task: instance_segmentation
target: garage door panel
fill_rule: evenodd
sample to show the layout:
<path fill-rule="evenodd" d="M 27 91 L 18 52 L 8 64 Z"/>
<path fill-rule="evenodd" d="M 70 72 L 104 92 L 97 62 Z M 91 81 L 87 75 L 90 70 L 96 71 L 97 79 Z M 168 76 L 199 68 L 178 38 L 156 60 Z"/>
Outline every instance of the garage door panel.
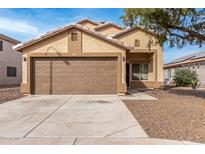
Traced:
<path fill-rule="evenodd" d="M 65 69 L 60 66 L 58 68 L 55 69 L 53 69 L 53 73 L 55 73 L 55 75 L 59 75 L 60 73 L 62 74 L 63 73 L 65 72 Z M 59 74 L 58 74 L 59 73 Z"/>
<path fill-rule="evenodd" d="M 34 58 L 32 62 L 32 93 L 39 94 L 70 94 L 79 93 L 92 94 L 90 93 L 102 94 L 117 93 L 117 58 L 98 57 L 88 57 L 86 58 Z"/>
<path fill-rule="evenodd" d="M 100 93 L 98 94 L 102 93 L 106 93 L 104 94 L 111 93 L 108 91 L 110 90 L 103 86 L 97 86 L 96 89 L 96 93 Z"/>
<path fill-rule="evenodd" d="M 81 68 L 76 68 L 75 71 L 75 73 L 82 73 L 83 74 L 85 70 L 86 69 L 81 66 L 78 66 Z"/>
<path fill-rule="evenodd" d="M 91 83 L 95 84 L 96 80 L 97 79 L 90 78 L 86 78 L 85 81 L 86 83 L 93 84 Z"/>
<path fill-rule="evenodd" d="M 81 86 L 75 87 L 75 92 L 78 93 L 85 93 L 83 94 L 92 93 L 94 90 L 95 92 L 95 87 L 91 86 L 83 85 L 79 85 Z"/>
<path fill-rule="evenodd" d="M 95 70 L 97 71 L 95 72 L 99 73 L 103 73 L 107 70 L 104 68 L 99 68 Z"/>
<path fill-rule="evenodd" d="M 69 67 L 65 69 L 65 73 L 73 73 L 75 70 L 75 68 L 73 68 Z"/>
<path fill-rule="evenodd" d="M 111 73 L 115 74 L 117 72 L 113 72 L 114 67 L 112 66 L 113 67 L 108 67 L 104 70 L 106 71 L 104 72 Z"/>
<path fill-rule="evenodd" d="M 51 82 L 50 78 L 46 77 L 40 77 L 36 76 L 36 80 L 35 78 L 36 84 L 40 84 L 49 83 Z"/>

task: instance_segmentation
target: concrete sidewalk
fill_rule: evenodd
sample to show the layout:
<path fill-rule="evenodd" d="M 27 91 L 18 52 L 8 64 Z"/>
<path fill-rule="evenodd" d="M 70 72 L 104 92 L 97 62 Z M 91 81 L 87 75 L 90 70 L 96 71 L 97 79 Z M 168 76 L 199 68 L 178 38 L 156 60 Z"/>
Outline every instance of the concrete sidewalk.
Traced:
<path fill-rule="evenodd" d="M 84 138 L 64 137 L 27 137 L 25 138 L 0 138 L 0 145 L 199 145 L 199 143 L 196 143 L 187 141 L 183 141 L 169 140 L 163 139 L 145 138 L 141 138 L 137 137 L 137 138 L 128 137 L 118 138 L 120 137 L 104 138 L 100 137 L 96 138 L 97 137 Z"/>
<path fill-rule="evenodd" d="M 156 100 L 158 99 L 154 97 L 144 93 L 144 92 L 139 91 L 136 89 L 128 89 L 128 94 L 124 95 L 126 96 L 121 96 L 119 97 L 123 100 Z"/>

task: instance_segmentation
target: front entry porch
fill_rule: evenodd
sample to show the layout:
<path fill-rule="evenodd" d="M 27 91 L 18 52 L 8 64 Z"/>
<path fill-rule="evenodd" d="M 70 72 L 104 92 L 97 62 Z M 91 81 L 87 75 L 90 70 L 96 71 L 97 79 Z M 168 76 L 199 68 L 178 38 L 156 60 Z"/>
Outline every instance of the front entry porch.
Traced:
<path fill-rule="evenodd" d="M 127 54 L 126 71 L 126 77 L 127 87 L 130 88 L 158 88 L 162 85 L 162 81 L 159 81 L 158 76 L 158 69 L 156 52 L 152 51 L 154 52 L 131 52 Z"/>
<path fill-rule="evenodd" d="M 158 99 L 154 97 L 145 93 L 144 90 L 142 90 L 138 88 L 128 88 L 127 90 L 127 94 L 125 96 L 121 96 L 119 97 L 123 100 L 133 100 L 131 101 L 136 100 L 156 100 Z M 145 92 L 147 90 L 146 88 Z"/>

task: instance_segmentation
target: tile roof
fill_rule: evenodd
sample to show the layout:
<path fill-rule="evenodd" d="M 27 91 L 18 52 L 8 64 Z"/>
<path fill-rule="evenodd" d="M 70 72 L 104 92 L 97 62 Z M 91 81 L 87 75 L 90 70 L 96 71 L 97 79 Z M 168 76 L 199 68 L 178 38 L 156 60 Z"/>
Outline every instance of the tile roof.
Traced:
<path fill-rule="evenodd" d="M 39 41 L 54 35 L 64 31 L 66 30 L 74 27 L 82 30 L 86 32 L 101 38 L 115 44 L 124 48 L 128 50 L 130 50 L 130 47 L 125 45 L 124 44 L 124 43 L 120 41 L 109 36 L 104 35 L 101 33 L 87 27 L 80 24 L 69 24 L 51 31 L 48 32 L 37 37 L 25 42 L 18 44 L 14 46 L 13 45 L 13 49 L 19 50 L 19 51 L 25 47 L 35 43 Z"/>
<path fill-rule="evenodd" d="M 113 38 L 115 38 L 119 36 L 121 36 L 133 30 L 140 30 L 152 35 L 156 35 L 154 32 L 145 30 L 143 27 L 136 26 L 136 27 L 131 28 L 127 28 L 119 32 L 112 35 Z"/>
<path fill-rule="evenodd" d="M 104 23 L 99 25 L 94 28 L 94 30 L 99 30 L 100 29 L 108 26 L 111 25 L 121 30 L 123 29 L 123 28 L 111 22 L 106 22 Z"/>
<path fill-rule="evenodd" d="M 187 60 L 192 60 L 200 58 L 204 58 L 205 56 L 205 51 L 200 51 L 202 52 L 198 52 L 184 56 L 171 61 L 165 64 L 166 65 L 175 64 L 176 63 L 183 62 Z"/>
<path fill-rule="evenodd" d="M 100 25 L 102 23 L 99 23 L 90 19 L 86 18 L 84 19 L 82 19 L 76 23 L 79 24 L 80 24 L 87 21 L 88 22 L 92 23 L 96 25 Z"/>
<path fill-rule="evenodd" d="M 14 49 L 19 50 L 20 50 L 25 47 L 35 43 L 39 41 L 54 35 L 59 33 L 70 28 L 75 27 L 92 34 L 103 39 L 104 39 L 129 50 L 131 49 L 131 47 L 124 44 L 125 43 L 117 39 L 117 37 L 122 35 L 135 29 L 138 29 L 143 31 L 147 31 L 140 27 L 128 28 L 124 29 L 121 27 L 111 22 L 96 22 L 89 19 L 83 19 L 75 23 L 66 25 L 53 30 L 43 34 L 37 37 L 25 42 L 17 44 L 18 45 L 13 46 Z M 112 25 L 120 29 L 121 29 L 121 31 L 115 34 L 108 36 L 101 33 L 97 31 L 99 29 L 108 26 L 108 25 Z M 83 21 L 84 22 L 87 21 L 96 24 L 97 26 L 93 29 L 87 27 L 82 25 Z M 154 34 L 153 32 L 147 32 L 153 34 Z"/>

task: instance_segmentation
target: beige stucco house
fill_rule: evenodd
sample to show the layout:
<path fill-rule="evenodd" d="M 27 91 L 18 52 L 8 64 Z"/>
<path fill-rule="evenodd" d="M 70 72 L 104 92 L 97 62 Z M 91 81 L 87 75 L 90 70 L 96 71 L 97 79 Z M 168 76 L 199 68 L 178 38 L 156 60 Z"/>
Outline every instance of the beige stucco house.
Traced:
<path fill-rule="evenodd" d="M 205 51 L 200 51 L 202 52 L 198 52 L 181 57 L 173 60 L 169 62 L 164 65 L 164 80 L 168 83 L 166 84 L 173 83 L 174 83 L 174 79 L 175 71 L 178 69 L 188 69 L 194 71 L 196 71 L 198 78 L 198 85 L 202 87 L 205 87 Z"/>
<path fill-rule="evenodd" d="M 22 74 L 22 63 L 21 65 L 22 60 L 21 58 L 23 54 L 12 49 L 12 45 L 13 46 L 19 43 L 21 43 L 20 42 L 14 39 L 3 34 L 0 34 L 0 87 L 3 86 L 14 86 L 19 85 L 21 84 Z"/>
<path fill-rule="evenodd" d="M 156 41 L 153 33 L 147 32 L 140 28 L 124 29 L 121 27 L 112 23 L 100 23 L 85 19 L 75 24 L 69 25 L 47 33 L 35 39 L 17 45 L 13 48 L 23 53 L 22 93 L 33 94 L 59 94 L 82 93 L 86 94 L 90 93 L 95 94 L 115 94 L 124 95 L 127 91 L 127 87 L 135 87 L 158 88 L 163 85 L 163 55 L 162 48 L 157 44 L 148 49 L 147 45 L 149 40 Z"/>

